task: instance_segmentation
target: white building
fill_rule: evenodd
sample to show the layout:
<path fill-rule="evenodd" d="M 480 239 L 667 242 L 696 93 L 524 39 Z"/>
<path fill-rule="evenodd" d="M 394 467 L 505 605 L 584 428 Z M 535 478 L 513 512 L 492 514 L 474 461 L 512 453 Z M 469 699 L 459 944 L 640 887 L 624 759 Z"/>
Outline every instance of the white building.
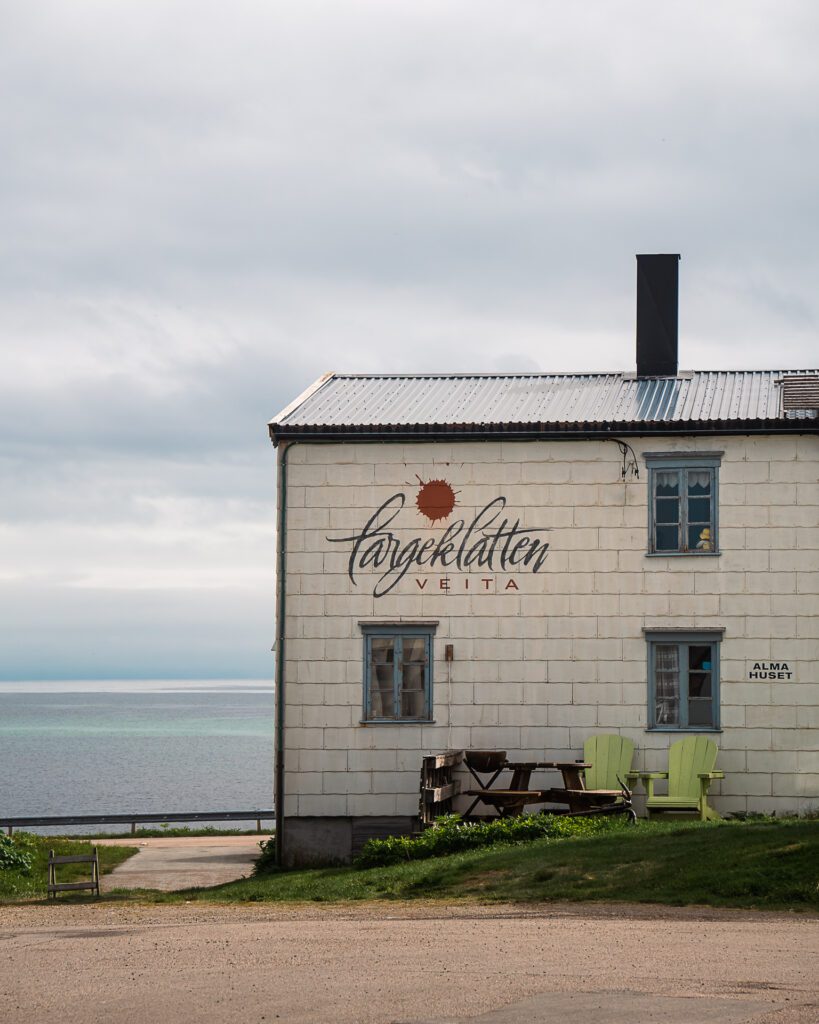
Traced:
<path fill-rule="evenodd" d="M 417 821 L 421 757 L 449 749 L 503 749 L 516 759 L 574 759 L 589 735 L 616 731 L 634 740 L 636 769 L 663 770 L 669 744 L 689 732 L 714 734 L 725 779 L 712 788 L 711 803 L 720 813 L 804 811 L 819 801 L 819 410 L 819 371 L 677 372 L 677 256 L 639 257 L 637 374 L 325 376 L 274 419 L 269 432 L 278 449 L 277 832 L 284 864 L 346 858 L 369 835 L 409 831 Z"/>

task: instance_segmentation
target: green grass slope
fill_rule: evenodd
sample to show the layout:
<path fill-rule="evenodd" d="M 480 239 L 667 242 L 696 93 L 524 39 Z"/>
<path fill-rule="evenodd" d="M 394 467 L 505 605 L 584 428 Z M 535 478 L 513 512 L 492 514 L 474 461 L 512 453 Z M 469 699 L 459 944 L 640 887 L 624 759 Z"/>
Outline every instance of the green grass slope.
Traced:
<path fill-rule="evenodd" d="M 720 824 L 650 823 L 589 838 L 544 840 L 371 869 L 341 868 L 273 873 L 204 890 L 155 897 L 162 900 L 193 899 L 229 902 L 260 901 L 333 901 L 428 898 L 509 901 L 595 900 L 774 909 L 819 910 L 819 820 L 718 823 Z"/>

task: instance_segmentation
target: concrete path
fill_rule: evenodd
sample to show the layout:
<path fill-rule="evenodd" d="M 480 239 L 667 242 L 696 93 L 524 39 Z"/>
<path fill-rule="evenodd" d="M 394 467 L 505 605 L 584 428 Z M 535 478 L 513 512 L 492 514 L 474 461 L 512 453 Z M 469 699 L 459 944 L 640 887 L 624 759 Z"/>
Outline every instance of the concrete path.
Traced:
<path fill-rule="evenodd" d="M 138 846 L 138 853 L 101 878 L 101 889 L 106 892 L 118 888 L 150 888 L 166 891 L 215 885 L 249 876 L 260 853 L 259 842 L 270 837 L 262 834 L 250 836 L 164 837 L 158 838 L 97 840 L 97 845 Z"/>
<path fill-rule="evenodd" d="M 0 907 L 0 1006 L 8 1022 L 32 1024 L 58 1020 L 62 1024 L 190 1024 L 277 1024 L 450 1024 L 816 1024 L 819 921 L 815 916 L 605 905 L 544 905 L 530 908 L 398 903 L 339 906 L 213 905 L 69 904 Z"/>

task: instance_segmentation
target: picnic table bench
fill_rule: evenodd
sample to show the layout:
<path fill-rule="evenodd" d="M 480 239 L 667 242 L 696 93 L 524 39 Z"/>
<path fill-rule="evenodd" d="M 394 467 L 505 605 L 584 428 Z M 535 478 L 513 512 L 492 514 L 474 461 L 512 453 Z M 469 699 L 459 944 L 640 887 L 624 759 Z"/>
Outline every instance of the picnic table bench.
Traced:
<path fill-rule="evenodd" d="M 515 762 L 506 760 L 506 751 L 465 751 L 464 762 L 480 788 L 466 790 L 464 794 L 475 798 L 464 816 L 468 817 L 480 801 L 493 807 L 501 817 L 521 815 L 525 806 L 538 803 L 566 803 L 568 814 L 600 813 L 623 803 L 628 790 L 596 789 L 591 791 L 585 787 L 584 771 L 592 767 L 591 763 L 583 761 L 539 761 Z M 537 770 L 556 770 L 561 772 L 564 786 L 542 789 L 530 789 L 531 774 Z M 509 788 L 496 788 L 495 783 L 504 770 L 512 770 L 512 777 Z M 491 777 L 486 783 L 478 777 L 489 773 Z"/>

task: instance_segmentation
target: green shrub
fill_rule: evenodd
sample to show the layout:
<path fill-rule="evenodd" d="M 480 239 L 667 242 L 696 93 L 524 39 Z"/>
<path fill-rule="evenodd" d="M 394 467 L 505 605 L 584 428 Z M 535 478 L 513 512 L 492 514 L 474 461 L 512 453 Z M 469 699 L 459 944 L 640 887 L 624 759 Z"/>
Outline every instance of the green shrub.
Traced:
<path fill-rule="evenodd" d="M 25 833 L 21 833 L 14 837 L 0 834 L 0 870 L 17 872 L 26 875 L 30 873 L 32 864 L 31 841 Z"/>
<path fill-rule="evenodd" d="M 627 821 L 622 817 L 594 816 L 577 818 L 542 813 L 533 815 L 495 819 L 477 823 L 464 823 L 458 815 L 446 815 L 437 819 L 435 825 L 417 836 L 395 836 L 367 841 L 354 863 L 359 868 L 381 867 L 409 860 L 418 860 L 501 844 L 517 844 L 544 838 L 558 839 L 580 836 L 589 836 L 625 827 Z"/>
<path fill-rule="evenodd" d="M 279 870 L 276 861 L 275 836 L 267 840 L 263 840 L 258 843 L 261 852 L 255 863 L 253 874 L 258 875 L 266 874 Z"/>

